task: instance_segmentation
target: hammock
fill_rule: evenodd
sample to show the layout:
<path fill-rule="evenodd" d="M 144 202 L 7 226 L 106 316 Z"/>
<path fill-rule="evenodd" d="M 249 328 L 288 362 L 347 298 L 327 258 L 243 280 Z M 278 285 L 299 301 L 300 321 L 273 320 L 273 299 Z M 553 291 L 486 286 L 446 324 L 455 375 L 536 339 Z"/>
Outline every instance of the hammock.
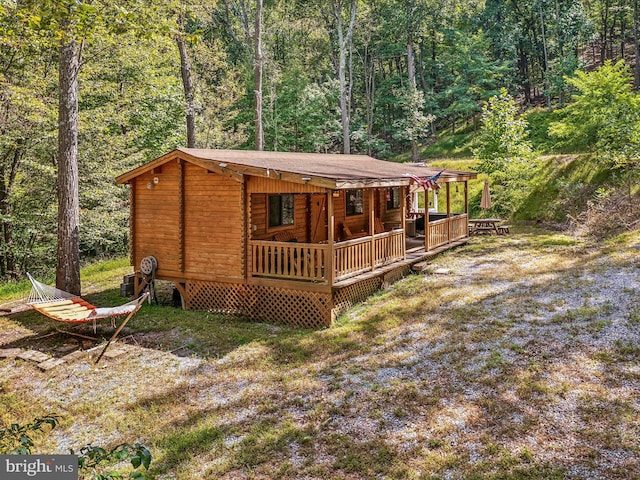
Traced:
<path fill-rule="evenodd" d="M 26 273 L 32 285 L 32 289 L 28 298 L 27 303 L 40 313 L 54 320 L 67 323 L 84 323 L 128 315 L 137 311 L 147 294 L 135 300 L 116 307 L 106 308 L 99 308 L 91 304 L 80 297 L 42 283 L 33 278 L 29 273 Z"/>
<path fill-rule="evenodd" d="M 149 293 L 145 293 L 137 299 L 116 307 L 106 308 L 99 308 L 94 306 L 80 297 L 42 283 L 33 278 L 29 273 L 26 273 L 32 285 L 32 289 L 28 298 L 27 303 L 44 316 L 62 322 L 76 324 L 81 323 L 94 322 L 94 329 L 96 320 L 111 319 L 122 316 L 127 316 L 109 340 L 94 363 L 98 363 L 111 343 L 117 336 L 126 324 L 139 309 Z"/>

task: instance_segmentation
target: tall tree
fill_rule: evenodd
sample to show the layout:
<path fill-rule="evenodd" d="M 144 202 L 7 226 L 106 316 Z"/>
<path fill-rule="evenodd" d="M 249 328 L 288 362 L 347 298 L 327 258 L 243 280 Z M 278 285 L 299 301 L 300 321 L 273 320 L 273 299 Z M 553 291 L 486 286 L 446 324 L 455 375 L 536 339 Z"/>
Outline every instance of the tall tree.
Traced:
<path fill-rule="evenodd" d="M 71 6 L 66 0 L 48 0 L 44 1 L 26 0 L 17 4 L 21 14 L 39 19 L 31 26 L 50 40 L 52 46 L 57 44 L 58 56 L 58 80 L 59 94 L 58 117 L 58 233 L 56 284 L 59 288 L 75 294 L 80 294 L 80 242 L 78 156 L 78 76 L 82 65 L 81 57 L 84 46 L 97 38 L 103 38 L 133 30 L 146 33 L 159 23 L 154 15 L 158 10 L 136 1 L 123 1 L 115 5 L 107 0 L 91 1 L 78 0 Z"/>
<path fill-rule="evenodd" d="M 337 37 L 338 61 L 338 77 L 340 88 L 340 99 L 341 121 L 343 141 L 343 153 L 347 154 L 351 153 L 350 139 L 350 105 L 349 86 L 347 83 L 346 71 L 347 67 L 347 57 L 349 54 L 349 47 L 351 43 L 356 20 L 356 0 L 350 0 L 349 7 L 349 20 L 345 30 L 343 18 L 343 12 L 345 0 L 332 0 L 331 5 Z"/>
<path fill-rule="evenodd" d="M 254 55 L 254 77 L 255 99 L 255 147 L 257 151 L 262 151 L 264 147 L 263 120 L 262 95 L 263 93 L 263 64 L 264 62 L 262 48 L 262 16 L 263 0 L 256 0 L 255 26 L 254 33 L 255 52 Z"/>
<path fill-rule="evenodd" d="M 634 56 L 635 60 L 634 65 L 634 84 L 636 92 L 640 90 L 640 46 L 639 23 L 639 19 L 638 0 L 633 0 L 633 24 L 634 46 Z"/>
<path fill-rule="evenodd" d="M 408 19 L 407 24 L 407 71 L 409 87 L 410 90 L 414 96 L 417 91 L 417 86 L 415 68 L 414 37 L 416 28 L 412 20 L 418 7 L 419 6 L 410 2 L 410 10 L 407 16 Z M 419 160 L 419 152 L 417 138 L 411 138 L 411 159 L 415 162 Z M 422 107 L 422 105 L 418 105 L 418 109 Z"/>
<path fill-rule="evenodd" d="M 180 56 L 181 76 L 183 84 L 186 110 L 186 118 L 187 148 L 196 148 L 195 106 L 194 101 L 195 95 L 195 91 L 192 73 L 192 68 L 186 43 L 185 21 L 186 23 L 185 15 L 180 15 L 178 19 L 178 26 L 179 30 L 176 35 L 176 42 Z"/>
<path fill-rule="evenodd" d="M 81 47 L 70 28 L 71 20 L 63 17 L 59 23 L 64 33 L 60 41 L 59 74 L 58 146 L 58 236 L 56 282 L 58 288 L 77 295 L 81 295 L 80 272 L 80 235 L 78 159 L 78 81 Z"/>

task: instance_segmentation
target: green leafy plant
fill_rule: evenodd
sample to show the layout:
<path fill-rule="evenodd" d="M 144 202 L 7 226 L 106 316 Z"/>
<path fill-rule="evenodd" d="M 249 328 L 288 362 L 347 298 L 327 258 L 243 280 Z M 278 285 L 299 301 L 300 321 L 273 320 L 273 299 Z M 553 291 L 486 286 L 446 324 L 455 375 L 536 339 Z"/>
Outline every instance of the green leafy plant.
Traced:
<path fill-rule="evenodd" d="M 478 171 L 489 175 L 492 186 L 492 193 L 495 201 L 491 211 L 501 215 L 509 215 L 516 211 L 527 195 L 530 187 L 530 181 L 534 174 L 537 167 L 532 146 L 528 139 L 527 124 L 526 120 L 518 115 L 518 109 L 514 100 L 503 88 L 500 94 L 492 97 L 483 109 L 482 118 L 482 125 L 478 139 L 477 148 L 473 151 L 479 160 Z"/>
<path fill-rule="evenodd" d="M 122 443 L 109 450 L 102 447 L 89 444 L 81 448 L 78 453 L 71 450 L 70 454 L 78 454 L 78 463 L 81 480 L 99 480 L 148 479 L 146 472 L 149 468 L 152 458 L 150 451 L 143 445 L 137 442 L 133 445 Z M 59 425 L 60 417 L 54 414 L 50 414 L 35 418 L 32 422 L 25 424 L 14 423 L 6 427 L 0 427 L 0 454 L 19 455 L 30 455 L 34 446 L 33 435 L 43 431 L 47 425 L 52 429 Z M 108 470 L 108 466 L 122 462 L 127 460 L 132 464 L 133 470 L 127 477 L 114 470 Z"/>
<path fill-rule="evenodd" d="M 80 449 L 79 462 L 79 467 L 81 474 L 81 479 L 86 480 L 121 480 L 125 478 L 136 479 L 144 479 L 148 478 L 143 471 L 138 468 L 144 467 L 145 472 L 149 468 L 152 458 L 148 449 L 143 445 L 139 443 L 132 445 L 127 443 L 123 443 L 109 450 L 90 444 Z M 127 477 L 114 470 L 104 472 L 102 471 L 107 465 L 120 462 L 129 460 L 134 469 Z"/>
<path fill-rule="evenodd" d="M 55 415 L 47 415 L 36 418 L 32 422 L 22 425 L 15 422 L 7 427 L 0 427 L 0 454 L 21 455 L 26 455 L 30 454 L 34 445 L 32 437 L 33 433 L 44 431 L 44 427 L 48 426 L 52 429 L 58 425 L 60 416 Z"/>

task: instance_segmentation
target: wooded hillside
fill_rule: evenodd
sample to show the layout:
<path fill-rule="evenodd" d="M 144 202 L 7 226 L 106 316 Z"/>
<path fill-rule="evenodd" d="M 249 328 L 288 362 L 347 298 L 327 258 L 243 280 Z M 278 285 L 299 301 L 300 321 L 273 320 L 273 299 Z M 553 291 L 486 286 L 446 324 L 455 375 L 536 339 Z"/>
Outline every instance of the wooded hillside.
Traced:
<path fill-rule="evenodd" d="M 68 2 L 61 0 L 0 1 L 0 278 L 16 277 L 25 271 L 50 271 L 55 262 L 60 227 L 58 193 L 67 178 L 67 155 L 77 145 L 76 161 L 79 194 L 79 250 L 82 260 L 128 251 L 127 191 L 115 185 L 114 176 L 176 147 L 189 145 L 204 148 L 262 148 L 266 150 L 366 153 L 384 159 L 410 150 L 413 160 L 443 132 L 454 132 L 465 124 L 472 133 L 480 128 L 483 107 L 504 88 L 521 110 L 538 105 L 550 117 L 573 103 L 571 93 L 581 92 L 580 85 L 568 79 L 578 71 L 590 72 L 610 61 L 627 60 L 618 68 L 637 92 L 640 81 L 638 70 L 637 0 L 604 1 L 550 0 L 501 1 L 364 0 L 292 1 L 277 0 L 161 1 L 105 0 Z M 637 140 L 637 101 L 621 103 L 615 114 L 617 132 L 632 124 L 625 138 Z M 74 109 L 66 103 L 68 88 L 77 88 L 77 139 L 60 140 L 73 128 L 61 120 Z M 596 141 L 575 146 L 573 150 L 601 148 Z M 65 186 L 61 196 L 75 195 Z M 635 151 L 623 155 L 635 159 Z"/>

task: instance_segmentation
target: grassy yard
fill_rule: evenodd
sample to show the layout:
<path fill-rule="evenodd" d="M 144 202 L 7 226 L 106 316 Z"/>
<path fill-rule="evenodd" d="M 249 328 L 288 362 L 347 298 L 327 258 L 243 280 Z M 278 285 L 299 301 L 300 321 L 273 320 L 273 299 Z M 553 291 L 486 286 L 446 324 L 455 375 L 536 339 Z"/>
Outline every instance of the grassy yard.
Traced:
<path fill-rule="evenodd" d="M 448 478 L 483 479 L 627 479 L 640 477 L 640 234 L 628 234 L 606 244 L 595 245 L 560 235 L 536 231 L 520 231 L 509 236 L 473 238 L 468 245 L 436 258 L 431 273 L 410 276 L 343 315 L 331 328 L 315 331 L 246 322 L 205 312 L 184 312 L 170 307 L 145 305 L 121 335 L 126 354 L 95 366 L 86 359 L 44 373 L 25 360 L 0 360 L 0 421 L 25 422 L 40 414 L 56 413 L 62 416 L 61 426 L 36 441 L 41 453 L 66 453 L 90 442 L 103 445 L 142 441 L 153 453 L 152 472 L 156 479 L 425 479 Z M 51 333 L 50 325 L 31 312 L 0 319 L 0 347 L 44 345 L 53 356 L 74 340 L 53 334 L 42 341 L 32 337 Z M 93 290 L 87 296 L 100 306 L 119 303 L 117 287 L 125 266 L 119 262 L 82 277 Z M 109 335 L 110 328 L 100 327 L 97 334 Z"/>

